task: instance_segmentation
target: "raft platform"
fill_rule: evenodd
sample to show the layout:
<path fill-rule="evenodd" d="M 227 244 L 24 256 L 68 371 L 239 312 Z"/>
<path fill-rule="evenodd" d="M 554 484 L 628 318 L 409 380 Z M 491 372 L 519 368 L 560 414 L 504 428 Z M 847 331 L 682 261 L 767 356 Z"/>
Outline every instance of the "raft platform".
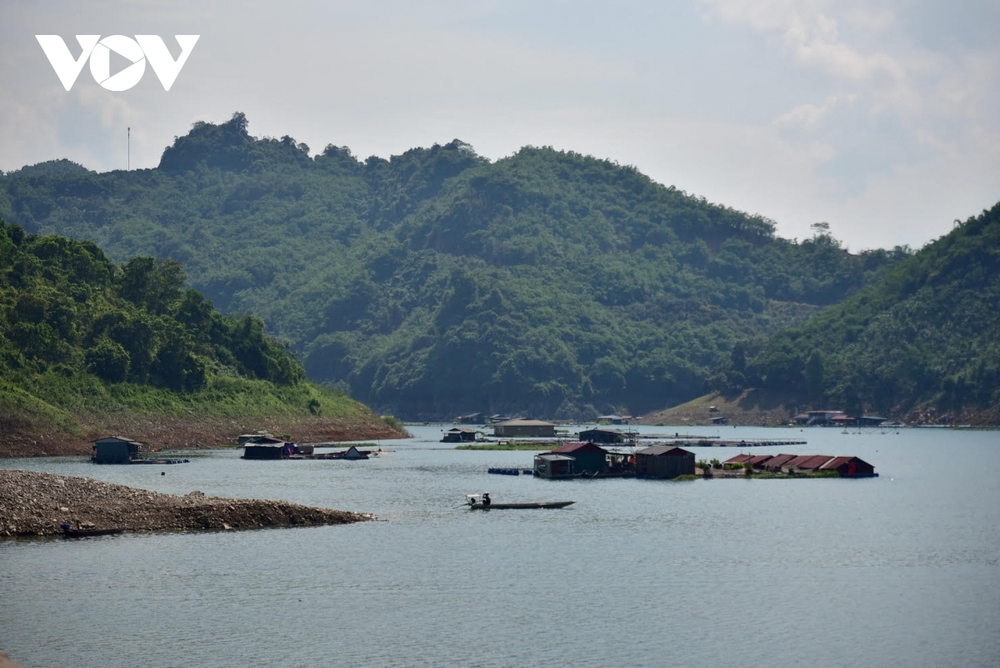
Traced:
<path fill-rule="evenodd" d="M 747 447 L 780 446 L 807 445 L 807 441 L 799 440 L 761 439 L 739 440 L 740 441 L 729 440 L 701 439 L 695 440 L 689 440 L 685 439 L 677 440 L 672 440 L 664 441 L 664 444 L 688 447 L 734 447 L 738 448 Z"/>

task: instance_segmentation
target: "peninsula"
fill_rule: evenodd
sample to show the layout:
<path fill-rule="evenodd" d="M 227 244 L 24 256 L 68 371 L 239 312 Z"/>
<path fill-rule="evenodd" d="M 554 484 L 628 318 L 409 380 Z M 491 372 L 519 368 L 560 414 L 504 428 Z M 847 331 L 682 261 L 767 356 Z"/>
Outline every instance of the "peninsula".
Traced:
<path fill-rule="evenodd" d="M 96 530 L 122 529 L 127 532 L 158 532 L 250 529 L 343 524 L 373 520 L 372 515 L 305 506 L 281 501 L 210 497 L 197 490 L 183 496 L 159 493 L 101 481 L 89 478 L 19 470 L 0 470 L 0 537 L 54 536 L 63 534 L 62 524 Z"/>

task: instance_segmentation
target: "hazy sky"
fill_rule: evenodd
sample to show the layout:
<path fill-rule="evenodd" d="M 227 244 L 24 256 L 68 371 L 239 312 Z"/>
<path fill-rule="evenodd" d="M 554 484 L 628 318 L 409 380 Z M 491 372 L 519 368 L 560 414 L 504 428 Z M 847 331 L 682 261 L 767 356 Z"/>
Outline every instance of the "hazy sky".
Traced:
<path fill-rule="evenodd" d="M 784 238 L 806 238 L 812 223 L 828 221 L 832 234 L 854 250 L 908 244 L 916 248 L 950 230 L 954 220 L 976 215 L 1000 200 L 1000 3 L 996 0 L 682 0 L 594 2 L 557 0 L 304 2 L 210 1 L 34 2 L 7 0 L 0 6 L 0 171 L 64 156 L 98 172 L 126 167 L 126 127 L 131 127 L 131 167 L 155 167 L 164 148 L 199 120 L 223 122 L 238 110 L 246 113 L 252 135 L 296 138 L 317 153 L 328 144 L 350 147 L 357 157 L 390 155 L 459 138 L 492 160 L 509 155 L 525 145 L 552 146 L 636 166 L 653 179 L 724 205 L 772 218 Z M 165 91 L 149 65 L 138 85 L 120 93 L 104 89 L 86 66 L 67 93 L 34 35 L 61 35 L 74 59 L 82 53 L 74 35 L 161 35 L 174 58 L 181 52 L 174 35 L 201 35 L 170 91 Z"/>

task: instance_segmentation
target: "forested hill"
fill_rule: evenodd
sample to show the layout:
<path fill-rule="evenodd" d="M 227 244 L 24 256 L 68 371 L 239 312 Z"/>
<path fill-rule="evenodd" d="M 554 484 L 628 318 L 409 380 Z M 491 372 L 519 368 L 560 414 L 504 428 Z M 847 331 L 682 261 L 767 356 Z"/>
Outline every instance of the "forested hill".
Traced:
<path fill-rule="evenodd" d="M 0 212 L 34 232 L 55 233 L 93 241 L 119 262 L 141 254 L 182 262 L 190 284 L 225 312 L 252 313 L 299 351 L 310 379 L 342 387 L 370 405 L 413 419 L 444 418 L 471 411 L 582 417 L 613 410 L 639 413 L 690 398 L 702 392 L 706 376 L 729 357 L 736 341 L 773 334 L 868 285 L 908 253 L 901 249 L 850 254 L 820 225 L 814 238 L 798 242 L 776 238 L 772 223 L 655 183 L 633 168 L 573 153 L 531 147 L 492 163 L 461 141 L 360 161 L 347 148 L 330 145 L 317 156 L 291 138 L 255 138 L 248 133 L 246 117 L 238 113 L 225 124 L 198 123 L 165 151 L 157 169 L 97 174 L 66 162 L 45 163 L 0 177 Z"/>
<path fill-rule="evenodd" d="M 780 333 L 769 341 L 742 347 L 723 371 L 712 379 L 719 390 L 735 384 L 794 392 L 816 408 L 840 408 L 854 415 L 863 412 L 903 417 L 918 422 L 1000 424 L 1000 203 L 977 217 L 971 218 L 890 270 L 880 282 L 819 313 L 803 325 Z"/>
<path fill-rule="evenodd" d="M 261 321 L 253 316 L 221 315 L 194 289 L 184 289 L 185 276 L 178 262 L 138 256 L 121 267 L 112 263 L 96 245 L 53 235 L 37 236 L 0 220 L 0 456 L 39 454 L 38 442 L 51 454 L 68 452 L 60 444 L 87 448 L 88 429 L 104 429 L 145 440 L 167 423 L 173 433 L 157 440 L 159 446 L 171 444 L 204 445 L 224 443 L 240 433 L 238 419 L 313 418 L 322 414 L 345 422 L 356 421 L 360 431 L 380 421 L 366 408 L 339 394 L 302 381 L 305 375 L 301 365 L 282 344 L 265 335 Z M 237 418 L 228 432 L 209 433 L 195 443 L 182 440 L 205 426 L 205 418 Z"/>

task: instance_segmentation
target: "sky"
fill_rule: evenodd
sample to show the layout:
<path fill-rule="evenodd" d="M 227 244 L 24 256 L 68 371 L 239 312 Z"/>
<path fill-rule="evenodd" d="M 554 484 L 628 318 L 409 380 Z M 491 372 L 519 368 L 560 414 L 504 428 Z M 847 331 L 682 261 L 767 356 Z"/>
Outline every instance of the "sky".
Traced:
<path fill-rule="evenodd" d="M 349 147 L 357 158 L 397 155 L 411 148 L 461 140 L 492 161 L 511 155 L 525 145 L 550 146 L 634 166 L 655 181 L 732 208 L 772 219 L 779 236 L 800 240 L 814 235 L 813 223 L 826 222 L 832 235 L 852 250 L 923 245 L 1000 201 L 1000 0 L 679 0 L 598 2 L 590 0 L 384 0 L 315 2 L 235 0 L 85 2 L 6 0 L 0 7 L 0 169 L 6 172 L 47 160 L 67 158 L 97 171 L 156 167 L 164 149 L 199 121 L 226 122 L 236 110 L 246 113 L 253 136 L 292 137 L 318 154 L 329 144 Z M 84 53 L 75 36 L 159 35 L 174 60 L 183 52 L 174 35 L 199 35 L 168 91 L 153 68 L 155 55 L 139 52 L 141 78 L 125 91 L 102 87 L 101 52 L 112 75 L 132 62 L 98 44 L 68 92 L 35 35 L 59 35 L 73 60 Z"/>

